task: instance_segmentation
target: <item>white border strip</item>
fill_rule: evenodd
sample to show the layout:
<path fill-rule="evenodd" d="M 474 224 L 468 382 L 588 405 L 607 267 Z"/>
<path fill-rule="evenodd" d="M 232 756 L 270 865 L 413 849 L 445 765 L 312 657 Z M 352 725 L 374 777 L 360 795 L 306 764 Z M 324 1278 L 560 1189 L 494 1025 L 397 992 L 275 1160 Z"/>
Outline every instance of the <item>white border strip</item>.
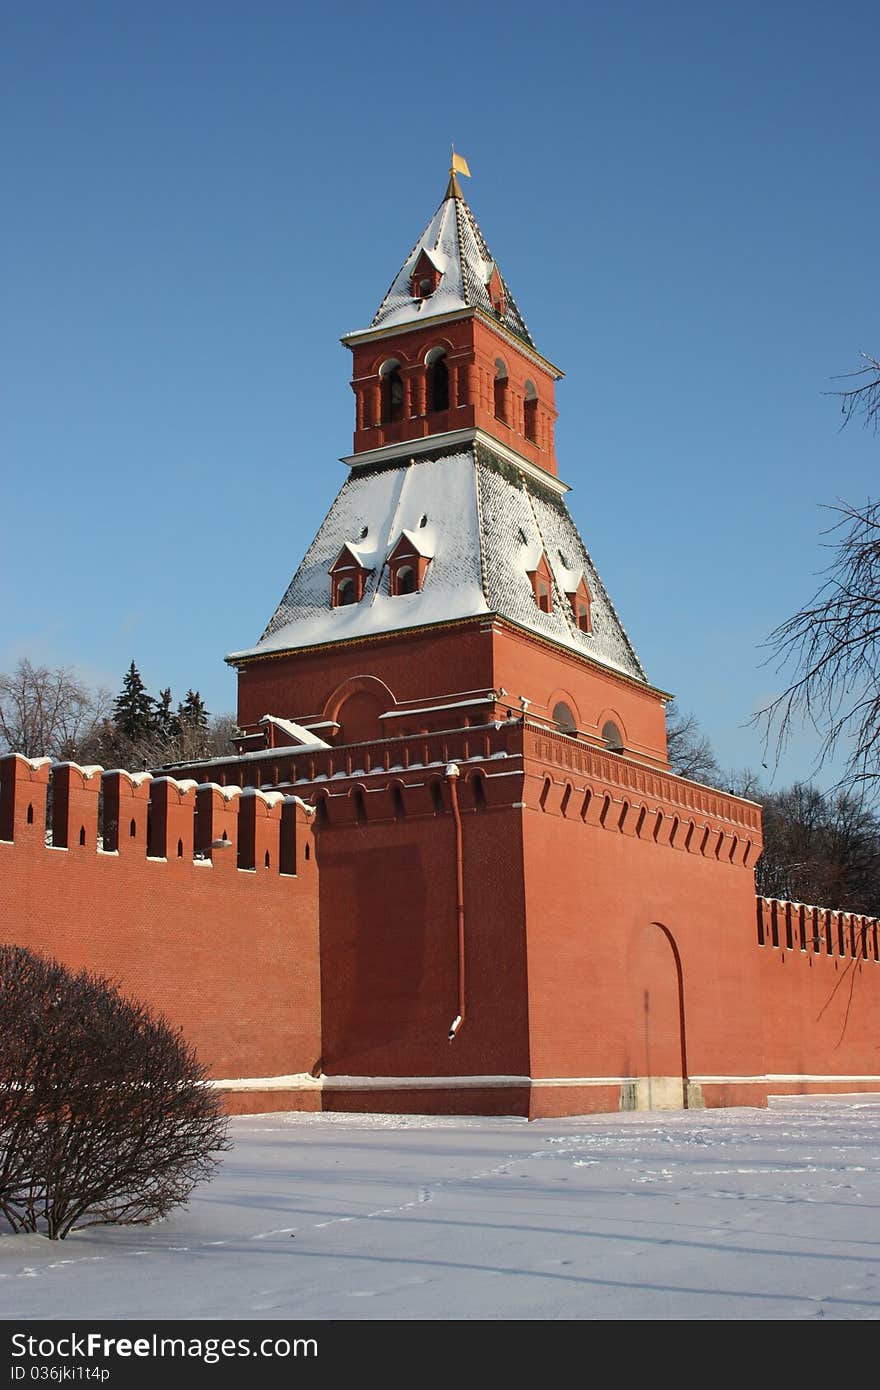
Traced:
<path fill-rule="evenodd" d="M 430 1090 L 531 1087 L 536 1088 L 590 1088 L 616 1086 L 670 1078 L 625 1076 L 533 1078 L 526 1075 L 420 1076 L 368 1076 L 346 1075 L 313 1077 L 309 1072 L 282 1076 L 212 1080 L 208 1083 L 212 1088 L 233 1092 L 296 1090 L 311 1092 L 327 1090 Z M 747 1076 L 691 1075 L 688 1079 L 694 1084 L 713 1085 L 723 1084 L 758 1085 L 811 1083 L 826 1084 L 871 1084 L 880 1089 L 880 1075 L 773 1074 Z"/>

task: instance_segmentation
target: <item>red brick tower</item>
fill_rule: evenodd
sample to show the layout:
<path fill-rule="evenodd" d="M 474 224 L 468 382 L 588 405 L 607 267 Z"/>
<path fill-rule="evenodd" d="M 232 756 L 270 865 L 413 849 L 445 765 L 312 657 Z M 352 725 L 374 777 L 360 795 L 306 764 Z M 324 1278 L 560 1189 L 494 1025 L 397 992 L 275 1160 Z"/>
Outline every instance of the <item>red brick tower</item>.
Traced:
<path fill-rule="evenodd" d="M 257 645 L 227 658 L 239 669 L 240 756 L 189 769 L 197 780 L 299 795 L 315 805 L 319 891 L 321 1062 L 307 1082 L 329 1108 L 495 1111 L 544 1114 L 709 1097 L 752 1098 L 761 1066 L 760 1027 L 741 1002 L 757 998 L 753 867 L 760 841 L 759 809 L 668 773 L 663 693 L 649 684 L 566 506 L 553 445 L 557 369 L 540 354 L 453 174 L 443 200 L 392 282 L 369 326 L 344 338 L 353 355 L 356 426 L 348 477 Z M 753 1089 L 742 1091 L 731 1077 L 731 1055 Z"/>
<path fill-rule="evenodd" d="M 453 173 L 443 200 L 400 269 L 368 328 L 342 339 L 352 351 L 356 425 L 348 478 L 258 644 L 228 658 L 239 670 L 239 721 L 249 735 L 243 749 L 318 739 L 333 745 L 490 722 L 527 708 L 532 718 L 596 746 L 628 752 L 655 767 L 666 768 L 663 692 L 651 688 L 564 503 L 567 486 L 558 479 L 554 448 L 555 384 L 562 373 L 539 353 Z"/>

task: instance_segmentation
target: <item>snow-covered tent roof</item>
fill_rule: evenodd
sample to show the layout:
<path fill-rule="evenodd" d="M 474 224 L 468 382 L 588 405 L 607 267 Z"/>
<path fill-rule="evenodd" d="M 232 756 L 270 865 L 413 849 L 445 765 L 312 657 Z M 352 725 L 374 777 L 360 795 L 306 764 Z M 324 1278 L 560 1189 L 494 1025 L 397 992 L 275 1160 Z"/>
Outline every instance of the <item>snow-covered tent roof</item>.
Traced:
<path fill-rule="evenodd" d="M 456 452 L 422 455 L 410 462 L 398 461 L 352 469 L 257 646 L 231 654 L 229 660 L 356 639 L 492 613 L 641 681 L 647 679 L 562 498 L 539 480 L 518 472 L 478 442 Z M 344 545 L 362 535 L 367 527 L 371 567 L 360 602 L 332 608 L 329 570 Z M 403 532 L 418 539 L 423 553 L 433 556 L 420 591 L 393 596 L 386 556 Z M 574 576 L 583 574 L 591 594 L 591 633 L 580 631 L 566 596 Z M 553 577 L 552 609 L 546 614 L 536 604 L 529 572 L 544 553 Z"/>
<path fill-rule="evenodd" d="M 481 308 L 504 324 L 507 328 L 532 347 L 534 343 L 506 282 L 500 277 L 504 292 L 503 314 L 495 311 L 487 288 L 496 265 L 472 212 L 463 196 L 456 180 L 451 179 L 445 197 L 403 264 L 375 314 L 367 331 L 414 322 L 467 307 Z M 440 284 L 431 295 L 421 299 L 412 298 L 412 275 L 423 251 L 441 273 Z"/>

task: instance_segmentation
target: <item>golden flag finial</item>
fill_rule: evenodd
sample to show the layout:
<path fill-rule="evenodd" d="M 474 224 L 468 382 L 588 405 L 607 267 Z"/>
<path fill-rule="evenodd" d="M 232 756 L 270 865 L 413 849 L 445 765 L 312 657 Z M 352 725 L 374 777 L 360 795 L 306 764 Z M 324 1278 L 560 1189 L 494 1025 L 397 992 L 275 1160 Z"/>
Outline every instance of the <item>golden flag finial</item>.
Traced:
<path fill-rule="evenodd" d="M 471 174 L 466 158 L 456 153 L 453 144 L 451 156 L 450 177 L 446 194 L 446 198 L 453 197 L 459 198 L 463 197 L 456 175 L 461 174 L 469 178 Z"/>

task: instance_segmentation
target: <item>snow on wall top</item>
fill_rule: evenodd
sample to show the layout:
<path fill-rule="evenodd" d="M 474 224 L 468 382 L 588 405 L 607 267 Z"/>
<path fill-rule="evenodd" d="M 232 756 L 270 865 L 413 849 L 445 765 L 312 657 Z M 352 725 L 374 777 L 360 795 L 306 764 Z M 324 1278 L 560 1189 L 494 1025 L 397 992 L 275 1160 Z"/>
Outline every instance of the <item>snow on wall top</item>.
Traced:
<path fill-rule="evenodd" d="M 233 659 L 359 638 L 492 613 L 642 681 L 646 676 L 564 503 L 486 451 L 469 448 L 461 452 L 377 469 L 352 470 L 256 647 L 230 654 Z M 418 536 L 430 559 L 421 591 L 392 597 L 386 560 L 390 548 L 404 531 Z M 332 608 L 330 566 L 346 542 L 358 537 L 358 551 L 368 573 L 361 602 Z M 546 614 L 537 607 L 529 574 L 544 553 L 553 576 L 552 612 Z M 566 596 L 584 575 L 591 595 L 592 633 L 580 632 Z"/>
<path fill-rule="evenodd" d="M 487 246 L 471 210 L 459 192 L 457 196 L 447 196 L 440 205 L 399 271 L 370 324 L 370 329 L 401 325 L 468 307 L 477 307 L 498 318 L 515 334 L 534 348 L 534 343 L 506 282 L 501 280 L 504 292 L 504 314 L 499 316 L 494 309 L 488 291 L 488 284 L 496 264 Z M 442 274 L 438 288 L 426 299 L 414 299 L 411 294 L 411 282 L 416 263 L 423 250 Z"/>

